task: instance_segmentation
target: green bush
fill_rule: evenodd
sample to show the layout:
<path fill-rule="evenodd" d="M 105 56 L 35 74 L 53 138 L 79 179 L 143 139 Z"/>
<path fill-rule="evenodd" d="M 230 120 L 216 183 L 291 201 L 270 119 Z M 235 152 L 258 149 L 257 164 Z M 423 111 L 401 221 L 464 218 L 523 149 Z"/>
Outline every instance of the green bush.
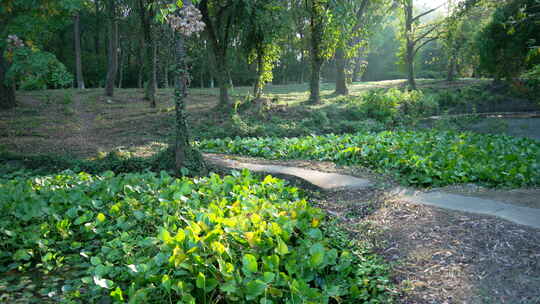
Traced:
<path fill-rule="evenodd" d="M 228 153 L 275 159 L 305 159 L 327 161 L 348 165 L 361 165 L 377 169 L 381 172 L 392 172 L 405 183 L 413 185 L 428 186 L 439 186 L 451 184 L 476 182 L 492 186 L 505 186 L 516 187 L 540 184 L 540 143 L 535 140 L 498 135 L 437 131 L 422 132 L 402 131 L 395 132 L 364 133 L 337 135 L 314 136 L 295 138 L 246 138 L 206 140 L 199 144 L 200 148 L 209 152 Z"/>
<path fill-rule="evenodd" d="M 387 269 L 377 257 L 357 251 L 354 247 L 338 245 L 322 227 L 327 226 L 322 210 L 311 207 L 295 188 L 286 187 L 285 182 L 268 176 L 263 180 L 256 179 L 246 171 L 221 178 L 215 175 L 199 179 L 176 179 L 165 174 L 135 174 L 115 175 L 110 172 L 100 176 L 65 172 L 60 175 L 29 179 L 21 178 L 0 181 L 0 273 L 15 269 L 21 271 L 30 270 L 59 275 L 63 285 L 49 294 L 55 301 L 91 303 L 117 302 L 126 303 L 381 303 L 391 302 Z M 6 282 L 0 277 L 0 290 Z"/>
<path fill-rule="evenodd" d="M 383 90 L 372 90 L 367 93 L 363 98 L 364 102 L 361 107 L 361 108 L 367 117 L 375 119 L 384 123 L 388 123 L 392 122 L 396 120 L 399 113 L 399 106 L 400 100 L 398 96 L 400 91 L 396 89 L 392 89 L 387 91 Z"/>
<path fill-rule="evenodd" d="M 411 91 L 402 91 L 395 88 L 387 90 L 373 90 L 368 92 L 363 98 L 363 102 L 360 106 L 361 111 L 369 118 L 375 119 L 384 123 L 396 123 L 411 119 L 432 115 L 439 112 L 438 100 L 430 96 L 425 96 L 422 91 L 415 90 Z"/>
<path fill-rule="evenodd" d="M 11 64 L 7 74 L 8 79 L 18 84 L 22 89 L 29 90 L 41 90 L 49 88 L 63 88 L 72 85 L 73 81 L 73 75 L 69 73 L 63 63 L 58 60 L 54 54 L 42 51 L 35 51 L 27 47 L 16 48 L 16 50 L 13 55 L 13 63 Z"/>

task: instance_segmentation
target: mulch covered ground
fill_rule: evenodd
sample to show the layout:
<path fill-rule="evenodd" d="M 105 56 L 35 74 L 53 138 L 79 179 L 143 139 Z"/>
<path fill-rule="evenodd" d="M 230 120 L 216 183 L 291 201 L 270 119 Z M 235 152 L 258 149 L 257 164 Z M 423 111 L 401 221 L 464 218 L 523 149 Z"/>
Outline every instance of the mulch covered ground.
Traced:
<path fill-rule="evenodd" d="M 393 266 L 393 272 L 395 281 L 401 291 L 399 303 L 540 303 L 540 231 L 522 226 L 494 217 L 474 215 L 427 206 L 409 204 L 398 199 L 386 196 L 383 190 L 367 190 L 361 191 L 324 193 L 319 199 L 319 205 L 341 221 L 343 227 L 357 239 L 371 244 L 376 252 L 384 256 Z"/>

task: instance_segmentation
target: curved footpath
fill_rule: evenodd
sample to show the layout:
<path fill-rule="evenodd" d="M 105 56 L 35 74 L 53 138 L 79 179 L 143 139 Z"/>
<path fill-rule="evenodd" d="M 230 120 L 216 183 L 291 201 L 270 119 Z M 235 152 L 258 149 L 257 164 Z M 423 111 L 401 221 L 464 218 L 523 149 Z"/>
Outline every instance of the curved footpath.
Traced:
<path fill-rule="evenodd" d="M 495 216 L 523 225 L 535 228 L 540 229 L 540 209 L 517 206 L 500 202 L 495 200 L 485 199 L 440 192 L 422 192 L 407 188 L 403 188 L 399 187 L 389 191 L 394 195 L 398 196 L 402 199 L 411 203 L 435 206 L 441 208 L 471 213 L 490 215 Z M 374 184 L 368 180 L 346 175 L 316 171 L 302 168 L 272 165 L 265 165 L 239 162 L 234 160 L 225 159 L 211 155 L 206 155 L 206 160 L 215 165 L 231 169 L 247 169 L 251 171 L 273 174 L 280 174 L 292 176 L 302 179 L 324 190 L 344 190 L 363 189 L 371 187 Z"/>

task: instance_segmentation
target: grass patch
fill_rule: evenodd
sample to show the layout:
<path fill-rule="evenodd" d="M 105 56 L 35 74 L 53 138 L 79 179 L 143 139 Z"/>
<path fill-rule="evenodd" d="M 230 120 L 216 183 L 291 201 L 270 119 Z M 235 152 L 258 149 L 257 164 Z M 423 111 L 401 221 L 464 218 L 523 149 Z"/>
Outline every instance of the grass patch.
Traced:
<path fill-rule="evenodd" d="M 491 186 L 517 187 L 540 184 L 540 143 L 534 140 L 498 135 L 485 135 L 468 132 L 464 133 L 437 131 L 422 132 L 406 131 L 386 131 L 378 133 L 363 133 L 336 135 L 313 136 L 294 138 L 252 138 L 220 139 L 202 141 L 199 145 L 201 149 L 210 152 L 235 154 L 273 159 L 302 159 L 328 161 L 346 165 L 361 165 L 374 168 L 381 172 L 393 172 L 399 180 L 407 184 L 421 186 L 439 186 L 462 183 L 479 183 Z"/>
<path fill-rule="evenodd" d="M 387 303 L 392 301 L 387 266 L 378 258 L 361 249 L 338 241 L 335 230 L 321 227 L 328 227 L 323 212 L 311 206 L 296 188 L 287 187 L 284 181 L 269 177 L 262 180 L 253 177 L 246 171 L 221 178 L 216 175 L 198 179 L 176 179 L 164 173 L 160 175 L 151 173 L 116 175 L 110 172 L 99 176 L 66 172 L 59 175 L 28 179 L 23 177 L 0 181 L 0 211 L 4 215 L 0 220 L 0 272 L 9 272 L 0 279 L 0 299 L 9 302 L 15 299 L 40 298 L 40 302 L 96 303 L 101 302 L 160 303 Z M 20 273 L 43 277 L 55 283 L 30 292 L 26 282 L 18 281 L 25 286 L 13 288 L 12 278 Z"/>

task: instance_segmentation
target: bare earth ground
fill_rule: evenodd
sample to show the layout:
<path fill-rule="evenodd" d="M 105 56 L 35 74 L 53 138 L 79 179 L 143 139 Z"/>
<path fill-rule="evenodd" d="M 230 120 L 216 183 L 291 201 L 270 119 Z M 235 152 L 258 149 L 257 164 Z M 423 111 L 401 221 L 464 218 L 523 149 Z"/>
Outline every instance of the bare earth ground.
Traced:
<path fill-rule="evenodd" d="M 342 168 L 330 163 L 304 161 L 280 162 L 234 157 L 246 161 L 279 164 L 347 174 L 370 179 L 376 182 L 374 188 L 363 191 L 313 193 L 316 204 L 338 219 L 354 238 L 372 244 L 374 249 L 394 264 L 393 271 L 396 283 L 402 292 L 400 303 L 540 303 L 540 230 L 526 228 L 498 218 L 468 214 L 425 206 L 407 204 L 387 195 L 385 191 L 396 184 L 390 176 L 382 176 L 364 168 L 352 167 Z M 171 129 L 172 107 L 168 92 L 160 92 L 159 108 L 152 109 L 141 99 L 142 91 L 118 91 L 117 96 L 111 99 L 101 98 L 102 90 L 88 90 L 80 94 L 73 91 L 67 99 L 63 91 L 50 91 L 19 95 L 20 107 L 14 110 L 0 112 L 0 149 L 27 154 L 48 153 L 71 154 L 92 158 L 102 151 L 122 150 L 141 156 L 149 155 L 162 148 Z M 490 197 L 525 206 L 538 208 L 539 189 L 524 189 L 508 191 L 497 191 L 465 186 L 444 189 L 461 194 Z M 197 94 L 189 100 L 188 110 L 192 113 L 190 122 L 211 121 L 216 124 L 222 123 L 223 117 L 208 110 L 217 102 L 213 94 Z M 394 86 L 394 82 L 369 84 L 365 87 Z"/>
<path fill-rule="evenodd" d="M 420 205 L 412 205 L 391 197 L 385 198 L 384 191 L 342 192 L 323 194 L 319 202 L 321 207 L 340 219 L 342 226 L 358 239 L 363 240 L 373 245 L 375 250 L 393 264 L 394 279 L 402 293 L 399 303 L 540 303 L 540 231 L 518 225 L 497 218 L 469 214 Z"/>

